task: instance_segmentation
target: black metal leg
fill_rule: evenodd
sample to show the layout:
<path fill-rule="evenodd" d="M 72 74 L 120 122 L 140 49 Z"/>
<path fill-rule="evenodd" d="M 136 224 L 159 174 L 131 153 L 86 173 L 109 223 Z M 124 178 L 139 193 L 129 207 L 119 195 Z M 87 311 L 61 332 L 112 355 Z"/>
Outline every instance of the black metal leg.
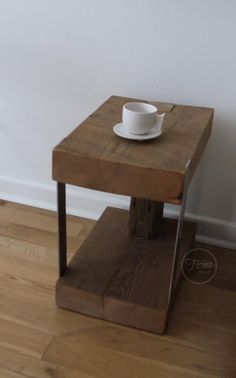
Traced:
<path fill-rule="evenodd" d="M 66 186 L 64 183 L 58 182 L 57 185 L 57 195 L 58 217 L 58 224 L 59 246 L 59 276 L 62 276 L 67 266 L 67 242 L 66 221 Z"/>

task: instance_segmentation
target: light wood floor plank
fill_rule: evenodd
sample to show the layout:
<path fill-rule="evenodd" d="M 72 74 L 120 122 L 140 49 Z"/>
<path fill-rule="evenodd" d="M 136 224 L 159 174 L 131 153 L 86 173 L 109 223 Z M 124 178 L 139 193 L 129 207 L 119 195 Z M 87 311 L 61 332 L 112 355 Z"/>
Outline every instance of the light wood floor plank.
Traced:
<path fill-rule="evenodd" d="M 56 233 L 58 228 L 57 221 L 56 217 L 49 216 L 39 213 L 29 212 L 26 210 L 15 208 L 14 207 L 10 208 L 6 206 L 0 206 L 0 219 L 4 219 L 5 223 L 6 222 L 23 225 L 28 227 L 32 227 L 37 228 L 41 230 L 48 231 Z M 80 223 L 73 222 L 68 220 L 67 224 L 67 228 L 68 236 L 76 237 L 83 227 Z"/>
<path fill-rule="evenodd" d="M 200 324 L 194 321 L 194 320 L 178 317 L 174 313 L 170 321 L 168 328 L 166 337 L 169 342 L 173 342 L 187 346 L 190 348 L 198 349 L 208 354 L 210 351 L 219 356 L 223 358 L 223 356 L 232 360 L 236 354 L 236 349 L 235 336 L 228 332 L 218 329 L 216 332 L 216 329 L 208 324 Z M 222 345 L 224 346 L 222 349 Z"/>
<path fill-rule="evenodd" d="M 55 338 L 43 358 L 50 362 L 59 363 L 61 357 L 62 363 L 69 367 L 75 360 L 75 367 L 82 363 L 86 372 L 93 373 L 89 365 L 89 355 L 93 360 L 93 369 L 97 365 L 97 369 L 100 369 L 100 360 L 107 358 L 118 363 L 118 372 L 119 370 L 119 359 L 126 361 L 130 368 L 132 367 L 134 376 L 139 373 L 134 369 L 139 370 L 138 363 L 140 363 L 140 370 L 145 372 L 145 366 L 141 367 L 144 362 L 156 367 L 157 373 L 160 366 L 168 372 L 171 368 L 177 373 L 196 374 L 200 376 L 229 377 L 234 377 L 236 374 L 236 368 L 234 360 L 235 352 L 235 348 L 232 335 L 223 334 L 224 338 L 220 339 L 221 333 L 217 333 L 218 348 L 207 349 L 205 337 L 198 337 L 198 340 L 191 339 L 189 330 L 182 329 L 182 337 L 171 333 L 170 328 L 167 335 L 163 336 L 151 335 L 144 332 L 138 332 L 131 329 L 121 328 L 109 324 L 101 326 L 82 330 L 76 333 Z M 222 350 L 222 341 L 226 343 L 233 347 Z M 210 338 L 215 331 L 205 328 Z M 66 351 L 62 356 L 60 352 L 64 346 Z M 195 324 L 192 322 L 194 336 L 194 330 Z"/>
<path fill-rule="evenodd" d="M 4 201 L 4 205 L 8 208 L 13 208 L 21 210 L 27 210 L 27 212 L 39 214 L 57 218 L 57 212 L 51 210 L 43 209 L 35 207 L 17 203 L 13 202 Z M 80 225 L 85 227 L 89 225 L 92 226 L 97 222 L 95 221 L 90 219 L 67 214 L 67 220 L 80 224 Z"/>
<path fill-rule="evenodd" d="M 135 337 L 135 342 L 138 344 L 133 344 L 134 339 L 132 337 L 128 340 L 124 341 L 125 337 L 125 331 L 121 334 L 115 327 L 111 327 L 110 333 L 104 329 L 97 333 L 95 329 L 89 331 L 84 335 L 80 333 L 76 335 L 55 338 L 44 356 L 44 360 L 68 367 L 69 366 L 100 378 L 106 378 L 111 377 L 115 378 L 123 377 L 125 378 L 134 377 L 138 378 L 149 377 L 175 378 L 180 377 L 222 377 L 222 375 L 209 374 L 210 370 L 213 374 L 217 368 L 208 369 L 204 364 L 206 360 L 203 353 L 200 357 L 195 351 L 186 354 L 186 359 L 191 355 L 195 357 L 193 361 L 184 361 L 185 355 L 183 350 L 175 348 L 174 353 L 168 344 L 163 346 L 161 341 L 154 341 L 151 345 L 147 345 L 144 335 Z M 156 346 L 153 350 L 153 344 Z M 211 366 L 214 363 L 210 361 Z M 199 363 L 199 366 L 193 366 Z M 130 334 L 128 331 L 128 339 Z"/>
<path fill-rule="evenodd" d="M 0 235 L 11 225 L 9 224 L 11 223 L 7 222 L 0 220 Z"/>
<path fill-rule="evenodd" d="M 56 251 L 57 251 L 58 247 L 58 238 L 56 233 L 42 230 L 36 228 L 23 226 L 18 224 L 11 224 L 8 228 L 2 231 L 2 235 L 8 237 L 12 239 L 20 240 L 24 241 L 38 245 L 47 247 Z M 68 237 L 67 242 L 68 253 L 75 253 L 76 251 L 84 240 L 92 227 L 82 228 L 76 238 Z"/>
<path fill-rule="evenodd" d="M 52 249 L 44 246 L 13 238 L 4 235 L 0 235 L 0 257 L 1 261 L 0 268 L 0 273 L 7 273 L 19 278 L 23 278 L 32 281 L 45 285 L 50 285 L 54 287 L 58 276 L 58 252 L 56 248 Z M 71 247 L 73 247 L 68 254 L 68 262 L 70 261 L 75 251 L 83 241 L 84 237 L 80 239 L 78 237 Z M 45 237 L 47 237 L 46 233 Z"/>
<path fill-rule="evenodd" d="M 10 274 L 28 279 L 37 282 L 54 285 L 57 277 L 57 253 L 56 251 L 43 246 L 39 246 L 35 244 L 3 236 L 0 236 L 0 255 L 1 261 L 0 268 L 0 272 Z"/>
<path fill-rule="evenodd" d="M 7 348 L 18 351 L 24 354 L 38 358 L 41 358 L 52 339 L 53 338 L 49 334 L 35 329 L 35 328 L 23 326 L 13 322 L 1 319 L 0 322 L 0 345 Z"/>
<path fill-rule="evenodd" d="M 26 376 L 13 371 L 11 371 L 7 369 L 1 369 L 0 367 L 0 377 L 3 378 L 27 378 Z"/>
<path fill-rule="evenodd" d="M 236 252 L 232 250 L 209 245 L 205 245 L 197 242 L 196 246 L 201 248 L 208 249 L 212 253 L 213 253 L 217 261 L 218 266 L 216 274 L 214 278 L 210 281 L 209 285 L 212 286 L 218 287 L 223 289 L 236 291 Z"/>
<path fill-rule="evenodd" d="M 20 353 L 4 348 L 0 346 L 0 378 L 4 378 L 8 377 L 17 378 L 25 377 L 30 378 L 92 378 L 92 376 L 71 368 L 67 368 L 30 357 Z"/>
<path fill-rule="evenodd" d="M 175 316 L 176 318 L 189 321 L 190 320 L 199 325 L 207 325 L 216 331 L 224 331 L 236 336 L 236 292 L 225 290 L 207 285 L 194 285 L 184 281 L 182 285 L 180 293 L 177 298 L 175 306 Z"/>
<path fill-rule="evenodd" d="M 58 310 L 55 304 L 54 286 L 50 289 L 43 283 L 40 285 L 32 281 L 8 275 L 0 275 L 0 297 L 1 301 L 0 310 L 0 321 L 2 319 L 33 328 L 54 335 L 62 335 L 85 328 L 89 326 L 96 326 L 99 322 L 99 320 L 82 315 L 59 309 Z"/>

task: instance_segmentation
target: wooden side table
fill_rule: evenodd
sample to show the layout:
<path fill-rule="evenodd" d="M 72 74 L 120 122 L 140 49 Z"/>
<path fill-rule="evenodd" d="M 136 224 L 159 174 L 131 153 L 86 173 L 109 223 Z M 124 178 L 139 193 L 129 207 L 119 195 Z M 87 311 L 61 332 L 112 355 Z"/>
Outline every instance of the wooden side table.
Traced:
<path fill-rule="evenodd" d="M 155 102 L 161 112 L 166 112 L 163 136 L 155 140 L 143 142 L 124 140 L 113 134 L 113 126 L 121 120 L 122 105 L 135 99 L 112 96 L 56 147 L 53 151 L 53 179 L 58 182 L 59 255 L 59 277 L 56 287 L 56 302 L 58 306 L 107 320 L 157 333 L 164 333 L 181 276 L 181 256 L 193 246 L 196 229 L 195 223 L 183 221 L 187 190 L 211 131 L 213 116 L 213 109 L 207 108 L 177 105 Z M 131 196 L 130 211 L 107 208 L 81 247 L 67 266 L 66 236 L 66 198 L 65 183 L 98 190 Z M 163 207 L 165 202 L 180 205 L 180 214 L 178 220 L 163 218 Z"/>

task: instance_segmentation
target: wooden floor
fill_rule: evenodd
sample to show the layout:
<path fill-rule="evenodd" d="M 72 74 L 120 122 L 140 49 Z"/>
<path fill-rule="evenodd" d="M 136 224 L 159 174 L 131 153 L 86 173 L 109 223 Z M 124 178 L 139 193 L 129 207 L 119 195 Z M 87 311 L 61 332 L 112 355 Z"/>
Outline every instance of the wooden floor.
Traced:
<path fill-rule="evenodd" d="M 208 285 L 198 286 L 183 282 L 166 335 L 160 336 L 124 327 L 56 308 L 54 300 L 54 289 L 57 276 L 57 228 L 56 215 L 52 212 L 7 202 L 0 201 L 0 378 L 38 377 L 81 378 L 97 377 L 106 378 L 138 378 L 159 377 L 163 378 L 220 377 L 236 377 L 236 282 L 235 278 L 236 252 L 213 247 L 208 247 L 216 256 L 219 266 L 218 272 L 213 282 Z M 69 252 L 70 258 L 94 225 L 93 221 L 72 217 L 68 218 Z"/>

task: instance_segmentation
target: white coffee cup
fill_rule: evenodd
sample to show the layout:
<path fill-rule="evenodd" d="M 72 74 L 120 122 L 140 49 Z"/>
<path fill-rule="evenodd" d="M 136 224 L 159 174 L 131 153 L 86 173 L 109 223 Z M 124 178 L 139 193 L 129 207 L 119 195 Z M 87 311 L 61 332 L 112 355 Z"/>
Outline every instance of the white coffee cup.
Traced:
<path fill-rule="evenodd" d="M 155 125 L 161 129 L 162 128 L 165 114 L 157 115 L 158 108 L 153 105 L 146 103 L 135 102 L 126 103 L 123 107 L 122 118 L 122 122 L 125 129 L 130 133 L 139 135 L 148 133 L 152 128 Z"/>

